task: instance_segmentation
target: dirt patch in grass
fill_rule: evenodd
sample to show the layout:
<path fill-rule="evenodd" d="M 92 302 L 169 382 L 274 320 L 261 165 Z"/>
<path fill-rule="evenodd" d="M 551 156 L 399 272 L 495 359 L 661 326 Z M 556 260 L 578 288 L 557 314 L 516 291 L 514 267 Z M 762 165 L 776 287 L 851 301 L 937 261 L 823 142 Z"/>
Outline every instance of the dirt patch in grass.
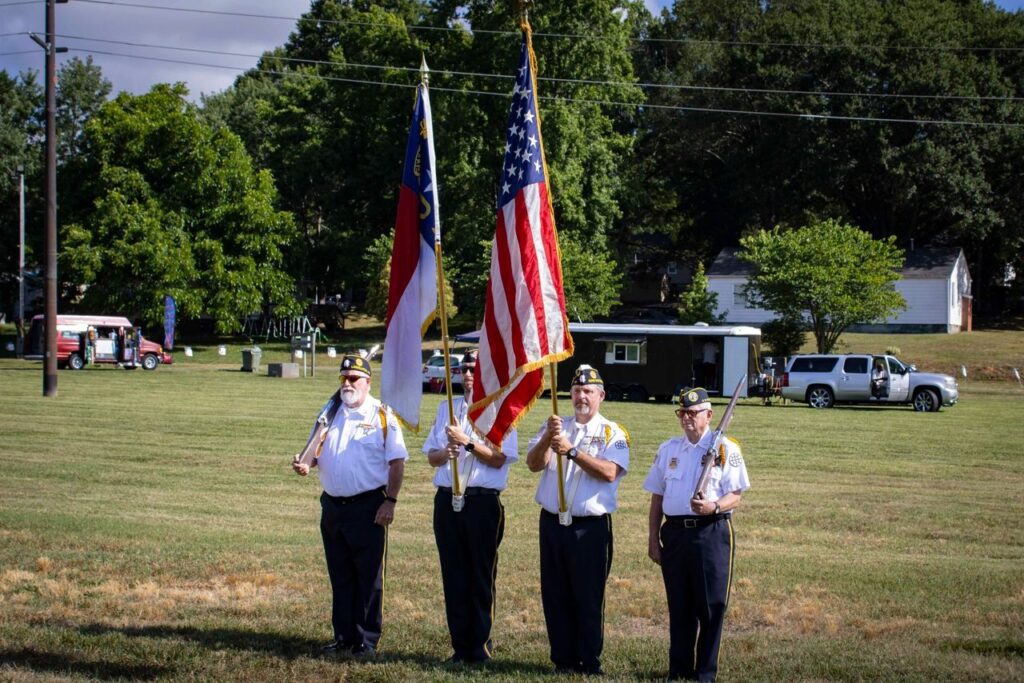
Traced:
<path fill-rule="evenodd" d="M 180 612 L 201 609 L 229 609 L 235 613 L 255 612 L 299 597 L 301 593 L 273 574 L 231 574 L 202 581 L 179 581 L 160 579 L 132 582 L 114 578 L 89 585 L 81 583 L 64 571 L 33 572 L 20 569 L 10 569 L 0 572 L 0 604 L 6 604 L 49 617 L 70 620 L 103 616 L 105 620 L 124 624 L 169 619 Z M 37 566 L 51 567 L 49 563 L 37 562 Z"/>

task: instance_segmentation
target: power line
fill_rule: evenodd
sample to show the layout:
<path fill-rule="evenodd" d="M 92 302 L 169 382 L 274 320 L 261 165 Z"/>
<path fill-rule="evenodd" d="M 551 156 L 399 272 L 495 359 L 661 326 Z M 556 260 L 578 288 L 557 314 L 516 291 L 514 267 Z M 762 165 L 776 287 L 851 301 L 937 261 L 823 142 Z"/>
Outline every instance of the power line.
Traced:
<path fill-rule="evenodd" d="M 838 91 L 789 90 L 783 89 L 674 84 L 670 83 L 646 83 L 622 81 L 607 81 L 550 77 L 538 77 L 538 81 L 618 87 L 637 87 L 647 89 L 661 89 L 691 91 L 731 92 L 746 94 L 775 94 L 826 97 L 853 97 L 895 99 L 918 99 L 968 101 L 1024 101 L 1024 97 L 976 95 L 914 94 Z M 151 49 L 159 49 L 225 56 L 261 59 L 264 55 L 175 46 L 112 40 L 65 34 L 57 34 L 60 38 Z M 331 66 L 337 68 L 358 68 L 412 72 L 419 73 L 419 67 L 409 67 L 320 60 L 269 55 L 272 59 L 303 64 Z M 432 74 L 511 80 L 515 77 L 510 75 L 440 69 L 435 69 Z"/>
<path fill-rule="evenodd" d="M 26 54 L 34 53 L 38 53 L 40 51 L 37 49 L 33 50 L 27 50 L 10 52 L 0 53 L 0 57 L 5 56 L 10 56 Z"/>
<path fill-rule="evenodd" d="M 928 119 L 912 119 L 885 117 L 868 117 L 818 114 L 672 105 L 572 98 L 540 95 L 539 99 L 548 101 L 660 110 L 787 118 L 821 121 L 836 121 L 925 125 L 944 125 L 972 127 L 1022 128 L 1024 123 L 1013 123 Z M 317 78 L 327 81 L 387 87 L 416 88 L 416 83 L 398 83 L 318 75 L 300 72 L 263 69 L 250 69 L 254 72 L 286 77 Z M 68 50 L 90 54 L 112 56 L 248 72 L 249 68 L 129 54 L 72 47 Z M 509 97 L 509 93 L 431 86 L 431 92 L 445 92 L 486 96 Z"/>
<path fill-rule="evenodd" d="M 792 49 L 807 48 L 821 49 L 876 50 L 991 52 L 1023 52 L 1024 47 L 1016 46 L 901 45 L 883 44 L 819 43 L 774 42 L 768 41 L 736 41 L 682 38 L 660 38 L 646 37 L 629 39 L 636 42 L 721 45 L 737 47 L 772 47 Z M 76 0 L 82 3 L 215 15 L 277 20 L 300 21 L 301 17 L 249 13 L 143 4 L 131 2 L 115 2 L 111 0 Z M 517 37 L 521 34 L 517 31 L 503 31 L 483 29 L 430 26 L 419 26 L 404 24 L 406 31 L 444 31 Z M 539 38 L 554 38 L 578 40 L 605 40 L 610 36 L 589 34 L 533 32 L 533 36 Z M 392 28 L 393 24 L 323 19 L 308 17 L 307 21 L 314 21 L 320 24 Z"/>
<path fill-rule="evenodd" d="M 41 4 L 46 0 L 25 0 L 17 2 L 0 3 L 0 7 L 8 7 L 22 5 Z"/>

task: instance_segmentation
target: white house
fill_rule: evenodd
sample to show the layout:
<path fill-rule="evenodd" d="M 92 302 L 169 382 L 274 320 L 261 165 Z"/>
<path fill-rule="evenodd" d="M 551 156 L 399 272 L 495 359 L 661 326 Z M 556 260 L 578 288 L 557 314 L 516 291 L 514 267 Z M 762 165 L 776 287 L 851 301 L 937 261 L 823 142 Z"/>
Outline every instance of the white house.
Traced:
<path fill-rule="evenodd" d="M 962 250 L 958 247 L 928 247 L 907 251 L 901 278 L 894 285 L 907 301 L 907 309 L 881 324 L 856 326 L 851 331 L 890 332 L 948 332 L 970 331 L 972 322 L 971 276 Z M 718 295 L 716 314 L 724 314 L 727 324 L 759 325 L 777 317 L 775 312 L 749 306 L 745 292 L 747 281 L 754 269 L 751 265 L 737 256 L 738 248 L 726 248 L 721 251 L 707 272 L 709 290 Z"/>

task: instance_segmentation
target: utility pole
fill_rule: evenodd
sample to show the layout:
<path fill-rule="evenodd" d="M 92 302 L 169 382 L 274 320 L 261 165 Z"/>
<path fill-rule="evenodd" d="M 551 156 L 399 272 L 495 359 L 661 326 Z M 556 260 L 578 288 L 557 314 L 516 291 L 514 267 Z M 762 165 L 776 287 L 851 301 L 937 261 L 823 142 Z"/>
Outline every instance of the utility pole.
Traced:
<path fill-rule="evenodd" d="M 46 32 L 45 41 L 30 33 L 31 38 L 45 50 L 46 136 L 46 189 L 45 250 L 45 335 L 43 377 L 43 396 L 55 397 L 57 393 L 56 324 L 57 310 L 57 230 L 56 223 L 57 201 L 56 174 L 56 139 L 55 120 L 56 98 L 56 52 L 67 52 L 66 48 L 57 48 L 55 42 L 55 5 L 69 0 L 46 0 L 45 20 Z"/>
<path fill-rule="evenodd" d="M 24 168 L 23 164 L 18 164 L 17 171 L 19 178 L 19 268 L 18 272 L 19 290 L 19 297 L 16 354 L 20 359 L 24 354 L 24 333 L 25 329 L 24 310 L 25 286 L 25 229 Z"/>

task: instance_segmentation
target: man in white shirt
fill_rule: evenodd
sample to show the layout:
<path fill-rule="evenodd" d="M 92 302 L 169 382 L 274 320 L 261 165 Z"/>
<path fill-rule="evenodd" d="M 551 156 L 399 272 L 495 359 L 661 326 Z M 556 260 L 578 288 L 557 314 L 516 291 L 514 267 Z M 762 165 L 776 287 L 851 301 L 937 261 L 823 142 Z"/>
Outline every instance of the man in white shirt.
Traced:
<path fill-rule="evenodd" d="M 542 508 L 540 516 L 540 554 L 542 598 L 552 661 L 557 671 L 590 674 L 601 674 L 600 656 L 603 648 L 604 593 L 613 555 L 612 514 L 617 506 L 617 488 L 629 465 L 629 436 L 618 424 L 603 417 L 599 411 L 605 395 L 603 381 L 596 369 L 583 364 L 576 372 L 570 389 L 575 416 L 563 418 L 553 414 L 530 442 L 527 464 L 531 472 L 542 472 L 535 499 Z M 563 456 L 565 483 L 564 496 L 572 524 L 563 525 L 560 519 L 556 452 Z"/>
<path fill-rule="evenodd" d="M 498 549 L 503 538 L 505 517 L 499 494 L 507 487 L 509 466 L 518 459 L 516 429 L 511 429 L 498 450 L 474 433 L 468 415 L 478 355 L 474 349 L 463 356 L 462 367 L 464 397 L 453 397 L 452 407 L 455 420 L 451 423 L 447 400 L 440 403 L 432 429 L 423 446 L 429 462 L 436 470 L 433 482 L 437 488 L 434 501 L 433 528 L 440 561 L 447 620 L 454 652 L 449 662 L 487 662 L 492 657 L 494 645 L 491 636 L 495 604 Z M 453 472 L 458 474 L 462 499 L 456 500 L 453 493 Z"/>
<path fill-rule="evenodd" d="M 408 456 L 400 426 L 392 413 L 379 401 L 370 396 L 371 369 L 367 360 L 355 353 L 342 356 L 340 371 L 341 387 L 321 410 L 320 416 L 326 415 L 330 426 L 318 458 L 314 461 L 324 490 L 321 497 L 322 515 L 320 525 L 333 596 L 332 617 L 334 640 L 323 648 L 324 655 L 349 654 L 355 656 L 373 655 L 381 637 L 384 570 L 387 542 L 387 526 L 392 522 Z M 300 462 L 298 454 L 293 461 L 293 469 L 302 476 L 308 475 L 309 466 Z"/>
<path fill-rule="evenodd" d="M 711 470 L 709 482 L 701 498 L 694 496 L 702 468 L 701 459 L 712 445 L 713 436 L 709 428 L 714 411 L 704 388 L 682 390 L 677 411 L 684 434 L 662 443 L 643 487 L 652 494 L 649 513 L 649 557 L 662 568 L 670 619 L 669 679 L 713 681 L 717 675 L 722 626 L 729 596 L 734 551 L 731 513 L 740 503 L 742 492 L 749 488 L 749 480 L 738 444 L 726 437 Z"/>

